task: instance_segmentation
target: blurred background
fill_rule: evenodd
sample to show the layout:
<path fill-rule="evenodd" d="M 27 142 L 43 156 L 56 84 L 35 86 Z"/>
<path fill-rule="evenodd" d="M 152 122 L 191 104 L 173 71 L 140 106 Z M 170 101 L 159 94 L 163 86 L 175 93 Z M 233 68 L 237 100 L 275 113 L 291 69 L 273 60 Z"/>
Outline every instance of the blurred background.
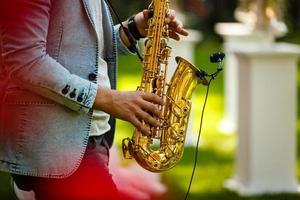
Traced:
<path fill-rule="evenodd" d="M 189 200 L 212 200 L 217 199 L 244 200 L 266 200 L 270 199 L 281 200 L 286 199 L 293 200 L 300 199 L 299 195 L 294 191 L 288 192 L 269 192 L 253 195 L 243 195 L 243 192 L 236 192 L 225 188 L 226 181 L 234 176 L 239 166 L 236 161 L 239 137 L 238 129 L 224 126 L 224 121 L 226 117 L 226 79 L 225 74 L 228 67 L 226 62 L 224 72 L 213 81 L 211 87 L 205 112 L 199 151 L 199 158 L 189 196 Z M 213 52 L 226 51 L 226 41 L 226 36 L 216 32 L 216 24 L 221 22 L 229 24 L 239 22 L 251 28 L 253 31 L 272 26 L 266 22 L 259 23 L 260 15 L 253 22 L 247 17 L 237 18 L 237 10 L 250 12 L 252 6 L 245 5 L 252 1 L 242 0 L 170 0 L 171 8 L 175 9 L 184 22 L 186 27 L 197 33 L 196 41 L 193 40 L 193 47 L 189 53 L 195 65 L 209 72 L 213 72 L 217 66 L 209 62 L 209 57 Z M 178 200 L 184 199 L 188 186 L 194 163 L 195 147 L 199 127 L 201 111 L 205 95 L 206 88 L 199 85 L 193 98 L 193 113 L 190 120 L 191 124 L 188 133 L 192 135 L 187 142 L 183 158 L 175 168 L 160 174 L 158 179 L 143 186 L 146 188 L 155 186 L 149 184 L 161 184 L 164 189 L 160 190 L 153 189 L 150 199 Z M 265 0 L 264 3 L 282 4 L 280 15 L 276 15 L 276 20 L 285 24 L 287 31 L 281 26 L 275 30 L 273 43 L 283 42 L 295 45 L 300 45 L 300 0 L 272 1 Z M 141 65 L 135 56 L 128 56 L 119 58 L 118 90 L 134 90 L 139 85 L 142 71 Z M 297 69 L 296 83 L 297 96 L 295 113 L 296 117 L 293 135 L 297 135 L 291 145 L 296 148 L 294 152 L 290 152 L 297 157 L 291 168 L 296 180 L 300 182 L 300 116 L 299 99 L 300 83 L 299 58 L 296 59 Z M 123 1 L 111 0 L 123 20 L 137 11 L 145 8 L 149 5 L 150 1 L 131 0 Z M 124 167 L 132 165 L 132 161 L 123 160 L 121 150 L 121 140 L 132 135 L 133 127 L 128 123 L 119 120 L 117 124 L 116 139 L 114 145 L 119 148 L 116 152 L 121 157 L 118 165 Z M 10 176 L 0 172 L 0 199 L 12 199 L 12 191 L 10 185 Z M 269 40 L 267 33 L 261 40 Z M 129 175 L 126 179 L 134 179 Z M 141 186 L 143 181 L 139 180 Z M 264 82 L 261 87 L 265 87 Z M 285 162 L 284 157 L 281 162 Z"/>

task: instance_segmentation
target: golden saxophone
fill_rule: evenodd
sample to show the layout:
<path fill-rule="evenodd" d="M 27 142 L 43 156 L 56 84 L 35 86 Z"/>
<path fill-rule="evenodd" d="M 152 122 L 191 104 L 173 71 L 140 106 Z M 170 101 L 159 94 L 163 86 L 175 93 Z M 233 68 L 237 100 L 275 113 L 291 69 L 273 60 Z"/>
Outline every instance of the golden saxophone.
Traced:
<path fill-rule="evenodd" d="M 165 21 L 169 8 L 169 0 L 154 0 L 151 6 L 153 9 L 153 17 L 148 22 L 147 39 L 145 43 L 142 80 L 138 89 L 139 91 L 155 93 L 164 99 L 164 105 L 160 107 L 161 113 L 161 117 L 158 119 L 162 125 L 161 127 L 151 127 L 143 121 L 145 126 L 149 126 L 151 135 L 144 135 L 138 130 L 134 131 L 132 138 L 125 138 L 122 145 L 124 158 L 133 158 L 144 168 L 153 172 L 159 172 L 167 170 L 173 167 L 181 158 L 183 154 L 189 116 L 191 109 L 191 97 L 194 90 L 198 84 L 208 85 L 208 80 L 203 76 L 203 72 L 181 57 L 175 57 L 178 65 L 176 70 L 169 83 L 166 82 L 166 78 L 168 65 L 168 58 L 170 57 L 171 49 L 167 44 L 169 37 L 169 29 Z"/>

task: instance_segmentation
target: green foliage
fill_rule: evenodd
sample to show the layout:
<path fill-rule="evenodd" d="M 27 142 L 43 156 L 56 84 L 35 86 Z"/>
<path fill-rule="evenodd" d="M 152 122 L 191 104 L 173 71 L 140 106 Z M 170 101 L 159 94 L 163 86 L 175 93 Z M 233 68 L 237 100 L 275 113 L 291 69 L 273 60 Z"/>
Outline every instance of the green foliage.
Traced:
<path fill-rule="evenodd" d="M 135 0 L 123 1 L 111 0 L 112 3 L 121 20 L 125 20 L 126 19 L 130 16 L 142 10 L 147 8 L 151 2 L 152 1 L 145 1 Z M 115 22 L 117 22 L 116 19 Z"/>
<path fill-rule="evenodd" d="M 11 200 L 15 199 L 13 198 L 13 194 L 11 186 L 11 178 L 9 174 L 2 172 L 0 172 L 0 199 L 3 200 Z"/>

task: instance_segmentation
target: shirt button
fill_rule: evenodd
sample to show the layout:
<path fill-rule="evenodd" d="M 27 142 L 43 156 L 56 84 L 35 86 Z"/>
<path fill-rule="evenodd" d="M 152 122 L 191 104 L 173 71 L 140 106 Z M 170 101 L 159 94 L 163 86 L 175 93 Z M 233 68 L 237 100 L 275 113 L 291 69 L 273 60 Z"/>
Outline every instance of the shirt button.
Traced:
<path fill-rule="evenodd" d="M 89 80 L 91 81 L 95 81 L 96 79 L 96 74 L 94 73 L 90 73 L 88 76 Z"/>

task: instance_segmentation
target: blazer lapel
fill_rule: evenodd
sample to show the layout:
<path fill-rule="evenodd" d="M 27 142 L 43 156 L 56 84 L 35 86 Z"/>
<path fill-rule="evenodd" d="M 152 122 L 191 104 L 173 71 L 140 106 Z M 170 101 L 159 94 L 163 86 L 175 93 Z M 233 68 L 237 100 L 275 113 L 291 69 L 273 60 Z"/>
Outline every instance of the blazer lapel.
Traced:
<path fill-rule="evenodd" d="M 93 20 L 89 5 L 88 1 L 87 3 L 88 0 L 82 0 L 84 8 L 91 24 L 93 27 L 96 33 L 96 31 L 95 24 Z"/>

